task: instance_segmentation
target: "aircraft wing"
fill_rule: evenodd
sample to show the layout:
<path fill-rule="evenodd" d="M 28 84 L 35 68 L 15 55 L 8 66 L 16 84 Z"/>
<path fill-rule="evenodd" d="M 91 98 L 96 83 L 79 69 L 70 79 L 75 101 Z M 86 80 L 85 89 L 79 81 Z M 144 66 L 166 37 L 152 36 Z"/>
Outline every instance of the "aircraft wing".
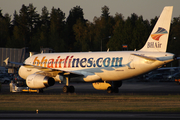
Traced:
<path fill-rule="evenodd" d="M 46 74 L 47 75 L 47 73 L 55 73 L 55 75 L 53 75 L 54 76 L 58 75 L 57 74 L 68 75 L 72 77 L 83 76 L 85 75 L 82 74 L 77 72 L 67 71 L 56 69 L 45 67 L 40 66 L 36 66 L 28 64 L 21 63 L 15 62 L 13 62 L 9 61 L 9 58 L 7 58 L 3 61 L 7 64 L 5 65 L 8 65 L 8 63 L 14 64 L 26 67 L 27 68 L 35 68 L 40 70 L 42 72 L 37 72 L 37 74 Z M 50 75 L 47 76 L 52 76 L 52 74 Z"/>
<path fill-rule="evenodd" d="M 13 62 L 9 61 L 9 57 L 7 58 L 2 62 L 5 62 L 6 65 L 10 64 L 8 63 L 19 65 L 25 65 L 23 63 Z"/>
<path fill-rule="evenodd" d="M 50 68 L 46 67 L 36 66 L 32 65 L 24 64 L 24 67 L 35 68 L 40 70 L 41 71 L 37 73 L 39 74 L 43 74 L 46 73 L 44 74 L 51 73 L 52 76 L 50 77 L 55 77 L 57 74 L 66 75 L 73 77 L 83 76 L 85 75 L 76 72 L 70 71 L 65 71 L 63 70 Z"/>

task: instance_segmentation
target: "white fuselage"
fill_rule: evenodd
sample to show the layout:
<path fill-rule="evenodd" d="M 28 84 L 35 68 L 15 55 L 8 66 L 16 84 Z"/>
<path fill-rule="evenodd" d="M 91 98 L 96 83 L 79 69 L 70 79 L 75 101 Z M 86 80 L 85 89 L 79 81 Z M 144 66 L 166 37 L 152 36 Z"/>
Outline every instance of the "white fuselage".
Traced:
<path fill-rule="evenodd" d="M 115 81 L 122 80 L 134 77 L 138 75 L 142 74 L 157 68 L 173 60 L 174 54 L 161 52 L 153 52 L 133 51 L 120 51 L 116 52 L 92 52 L 70 53 L 50 53 L 40 54 L 34 55 L 26 59 L 24 63 L 28 65 L 38 66 L 43 68 L 47 67 L 53 70 L 59 70 L 61 71 L 74 73 L 83 75 L 82 79 L 78 81 L 80 81 L 85 80 L 89 76 L 93 75 L 97 75 L 101 80 L 106 81 Z M 19 70 L 19 74 L 22 78 L 26 79 L 30 74 L 33 74 L 41 71 L 42 70 L 35 68 L 37 67 L 29 67 L 21 66 Z M 160 60 L 150 60 L 135 56 L 132 54 L 137 54 L 143 56 L 147 56 L 157 58 Z M 54 76 L 55 80 L 57 81 L 61 81 L 59 76 Z"/>

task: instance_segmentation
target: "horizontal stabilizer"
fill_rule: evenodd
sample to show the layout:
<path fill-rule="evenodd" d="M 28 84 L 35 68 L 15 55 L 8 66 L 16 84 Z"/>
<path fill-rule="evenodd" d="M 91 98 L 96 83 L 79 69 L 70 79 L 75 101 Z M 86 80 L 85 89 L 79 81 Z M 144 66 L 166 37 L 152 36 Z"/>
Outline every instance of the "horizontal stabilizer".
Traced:
<path fill-rule="evenodd" d="M 160 61 L 156 58 L 152 57 L 144 56 L 137 54 L 133 54 L 131 55 L 137 56 L 148 60 L 155 61 L 157 60 Z"/>
<path fill-rule="evenodd" d="M 143 58 L 147 60 L 156 61 L 162 61 L 173 60 L 174 58 L 174 56 L 169 56 L 155 57 L 151 57 L 137 54 L 132 54 L 132 55 Z"/>

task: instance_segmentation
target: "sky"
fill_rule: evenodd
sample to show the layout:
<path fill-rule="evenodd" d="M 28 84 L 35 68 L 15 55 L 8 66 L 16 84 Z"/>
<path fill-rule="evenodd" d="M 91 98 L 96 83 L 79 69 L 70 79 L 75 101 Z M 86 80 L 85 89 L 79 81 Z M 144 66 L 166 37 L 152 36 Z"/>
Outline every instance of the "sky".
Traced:
<path fill-rule="evenodd" d="M 116 13 L 121 13 L 124 17 L 125 19 L 133 13 L 137 14 L 138 16 L 142 15 L 144 19 L 148 19 L 149 20 L 155 17 L 155 16 L 159 16 L 165 6 L 174 6 L 173 13 L 172 17 L 180 17 L 180 0 L 0 0 L 0 9 L 2 10 L 3 16 L 6 12 L 7 13 L 12 16 L 12 20 L 15 9 L 19 14 L 19 11 L 22 7 L 23 3 L 27 7 L 31 2 L 35 8 L 36 6 L 36 9 L 37 13 L 41 14 L 42 9 L 45 5 L 49 11 L 50 14 L 52 7 L 56 8 L 60 8 L 65 14 L 66 18 L 67 18 L 71 9 L 76 6 L 80 6 L 83 10 L 84 14 L 84 18 L 92 22 L 95 16 L 100 17 L 102 13 L 101 7 L 105 6 L 105 5 L 109 7 L 109 9 L 110 15 L 115 16 Z"/>

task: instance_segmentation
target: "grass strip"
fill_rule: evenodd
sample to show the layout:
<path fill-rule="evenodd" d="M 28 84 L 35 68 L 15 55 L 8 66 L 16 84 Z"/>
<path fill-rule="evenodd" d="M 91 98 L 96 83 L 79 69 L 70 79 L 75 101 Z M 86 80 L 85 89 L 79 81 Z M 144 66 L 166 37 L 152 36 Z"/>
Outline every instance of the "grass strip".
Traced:
<path fill-rule="evenodd" d="M 115 112 L 180 112 L 180 95 L 104 95 L 94 94 L 90 95 L 90 94 L 85 95 L 69 94 L 50 95 L 36 94 L 12 94 L 8 95 L 0 95 L 0 111 L 34 111 L 37 109 L 40 111 L 99 111 L 106 112 L 104 111 Z"/>

